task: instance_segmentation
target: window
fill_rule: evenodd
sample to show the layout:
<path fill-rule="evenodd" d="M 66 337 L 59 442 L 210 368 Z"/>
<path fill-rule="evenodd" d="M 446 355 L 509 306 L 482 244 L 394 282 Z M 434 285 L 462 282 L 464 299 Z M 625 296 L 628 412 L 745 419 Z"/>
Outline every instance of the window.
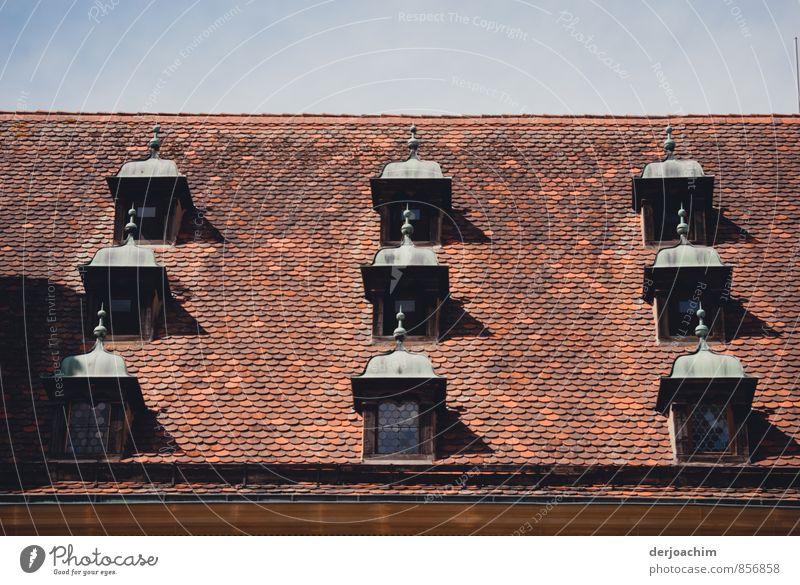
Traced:
<path fill-rule="evenodd" d="M 646 237 L 649 243 L 659 244 L 665 242 L 676 240 L 677 227 L 679 222 L 678 209 L 672 210 L 666 210 L 664 207 L 660 206 L 652 206 L 648 208 L 650 215 L 650 230 Z"/>
<path fill-rule="evenodd" d="M 734 463 L 745 463 L 749 455 L 746 420 L 749 407 L 738 404 L 719 402 L 715 400 L 710 402 L 672 404 L 670 413 L 671 421 L 671 432 L 674 443 L 676 461 L 686 463 L 709 463 L 713 464 Z M 700 388 L 700 393 L 715 395 L 716 391 L 708 387 Z"/>
<path fill-rule="evenodd" d="M 414 401 L 396 402 L 387 401 L 379 403 L 377 422 L 377 454 L 394 454 L 401 453 L 410 454 L 419 452 L 419 410 L 418 403 Z"/>
<path fill-rule="evenodd" d="M 407 331 L 407 337 L 414 338 L 436 338 L 436 328 L 437 316 L 434 304 L 437 300 L 427 298 L 422 296 L 418 297 L 389 295 L 385 295 L 376 306 L 375 325 L 374 335 L 386 337 L 392 336 L 397 325 L 396 316 L 401 308 L 406 317 L 404 325 Z"/>
<path fill-rule="evenodd" d="M 146 290 L 138 290 L 137 283 L 126 278 L 119 278 L 118 282 L 111 285 L 110 295 L 103 290 L 99 294 L 94 292 L 87 294 L 85 334 L 90 338 L 96 324 L 94 316 L 102 305 L 106 308 L 108 315 L 106 325 L 110 339 L 114 341 L 130 341 L 151 340 L 154 336 L 158 318 L 162 313 L 163 304 L 157 292 Z"/>
<path fill-rule="evenodd" d="M 133 233 L 138 242 L 144 244 L 168 244 L 174 242 L 178 233 L 184 212 L 180 201 L 173 199 L 156 200 L 143 202 L 140 198 L 122 197 L 116 200 L 116 210 L 115 237 L 118 242 L 124 241 L 125 237 L 124 227 L 129 221 L 128 211 L 133 207 L 135 207 L 137 230 Z"/>
<path fill-rule="evenodd" d="M 135 299 L 121 298 L 111 298 L 109 305 L 109 332 L 113 335 L 132 335 L 139 336 L 141 332 L 140 325 L 140 313 L 138 304 Z"/>
<path fill-rule="evenodd" d="M 130 312 L 132 309 L 132 300 L 128 299 L 111 299 L 110 304 L 110 310 L 120 312 Z"/>
<path fill-rule="evenodd" d="M 152 218 L 156 217 L 156 207 L 152 206 L 145 206 L 136 208 L 137 214 L 135 216 L 141 220 L 144 219 Z"/>
<path fill-rule="evenodd" d="M 724 453 L 730 451 L 730 430 L 731 426 L 730 415 L 730 409 L 723 406 L 700 404 L 693 409 L 689 418 L 689 432 L 694 453 Z"/>
<path fill-rule="evenodd" d="M 419 390 L 419 383 L 411 390 L 393 389 L 384 387 L 381 393 L 392 398 L 368 399 L 358 409 L 363 415 L 363 457 L 365 461 L 376 460 L 394 460 L 427 462 L 434 460 L 435 448 L 435 433 L 437 413 L 437 406 L 426 399 L 415 396 L 411 398 L 405 393 L 414 394 Z M 404 399 L 396 399 L 402 395 Z"/>
<path fill-rule="evenodd" d="M 656 300 L 656 308 L 658 323 L 658 335 L 660 340 L 690 341 L 695 342 L 694 330 L 697 323 L 696 312 L 701 301 L 707 315 L 706 322 L 710 329 L 709 339 L 720 339 L 724 337 L 723 318 L 723 311 L 711 301 L 705 298 L 699 299 L 694 292 L 690 294 L 682 294 L 678 291 L 674 291 L 668 299 L 660 295 Z"/>
<path fill-rule="evenodd" d="M 677 228 L 679 221 L 678 213 L 681 203 L 676 201 L 672 202 L 659 202 L 655 205 L 645 200 L 642 204 L 642 225 L 644 240 L 647 245 L 661 246 L 678 241 Z M 705 210 L 700 207 L 692 209 L 687 208 L 688 212 L 689 233 L 688 237 L 691 242 L 702 244 L 706 243 Z"/>
<path fill-rule="evenodd" d="M 409 209 L 413 214 L 410 220 L 414 228 L 412 239 L 417 244 L 427 244 L 438 243 L 440 239 L 441 217 L 439 210 L 429 205 L 411 203 Z M 404 222 L 403 212 L 406 207 L 406 202 L 386 204 L 381 210 L 382 235 L 381 240 L 382 245 L 392 245 L 400 243 L 402 238 L 401 229 Z"/>
<path fill-rule="evenodd" d="M 688 335 L 694 335 L 693 330 L 696 322 L 695 313 L 699 305 L 698 301 L 693 299 L 680 298 L 671 299 L 668 305 L 668 331 L 670 337 L 684 337 Z"/>
<path fill-rule="evenodd" d="M 81 400 L 66 404 L 63 409 L 63 420 L 57 418 L 56 429 L 55 454 L 78 458 L 88 458 L 105 457 L 109 455 L 118 455 L 122 453 L 126 428 L 126 415 L 121 403 L 102 401 L 93 404 L 89 401 Z"/>

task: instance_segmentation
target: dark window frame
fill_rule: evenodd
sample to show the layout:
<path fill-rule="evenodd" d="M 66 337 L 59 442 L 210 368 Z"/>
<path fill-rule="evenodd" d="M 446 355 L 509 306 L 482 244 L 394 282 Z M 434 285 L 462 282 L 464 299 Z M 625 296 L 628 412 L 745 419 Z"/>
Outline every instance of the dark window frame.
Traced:
<path fill-rule="evenodd" d="M 58 405 L 55 410 L 48 459 L 53 460 L 118 460 L 125 456 L 132 424 L 132 411 L 129 405 L 122 401 L 118 400 L 102 398 L 94 400 L 90 397 L 79 397 Z M 81 403 L 89 404 L 93 409 L 102 404 L 108 404 L 111 413 L 109 423 L 107 446 L 103 452 L 76 454 L 70 450 L 69 444 L 70 438 L 70 425 L 75 407 Z"/>
<path fill-rule="evenodd" d="M 411 462 L 432 462 L 435 458 L 435 432 L 437 415 L 435 407 L 427 404 L 415 398 L 393 398 L 365 402 L 363 410 L 363 435 L 362 458 L 365 463 L 376 462 L 384 463 L 388 461 Z M 418 426 L 419 448 L 416 453 L 378 453 L 378 413 L 379 405 L 384 402 L 403 403 L 401 402 L 416 401 L 418 410 Z"/>
<path fill-rule="evenodd" d="M 392 306 L 405 299 L 412 300 L 417 308 L 412 312 L 405 309 L 406 321 L 405 326 L 407 330 L 406 340 L 413 342 L 427 342 L 438 341 L 439 321 L 441 310 L 441 303 L 438 299 L 432 298 L 422 292 L 416 293 L 406 293 L 402 291 L 395 294 L 378 296 L 373 303 L 373 339 L 385 341 L 393 339 L 393 332 L 396 327 L 396 319 L 397 311 L 394 306 L 386 308 L 387 301 L 392 301 Z M 419 320 L 417 316 L 421 310 L 425 312 L 424 320 Z M 414 323 L 424 323 L 424 328 L 421 328 Z"/>
<path fill-rule="evenodd" d="M 96 315 L 102 304 L 106 311 L 108 316 L 105 324 L 108 330 L 108 340 L 112 342 L 125 341 L 150 341 L 154 339 L 157 328 L 157 319 L 163 314 L 164 304 L 156 291 L 152 291 L 152 298 L 148 299 L 139 296 L 137 287 L 134 283 L 126 287 L 127 293 L 118 294 L 114 291 L 109 291 L 113 294 L 86 294 L 86 309 L 84 313 L 86 319 L 84 330 L 86 339 L 94 339 L 93 332 L 96 322 Z M 120 314 L 112 309 L 112 300 L 131 300 L 132 312 L 138 312 L 137 317 L 131 319 L 127 318 L 115 320 L 115 314 Z M 119 331 L 119 322 L 124 323 L 123 331 Z M 138 323 L 138 332 L 135 325 L 131 326 L 129 322 Z"/>
<path fill-rule="evenodd" d="M 407 205 L 412 209 L 417 209 L 428 217 L 423 221 L 428 224 L 427 234 L 420 227 L 420 220 L 412 220 L 412 224 L 415 228 L 412 239 L 416 245 L 425 246 L 434 246 L 441 245 L 443 214 L 442 210 L 428 204 L 416 201 L 398 201 L 383 205 L 379 209 L 381 227 L 380 234 L 380 240 L 381 246 L 395 246 L 401 243 L 400 229 L 404 221 L 402 214 Z"/>
<path fill-rule="evenodd" d="M 137 211 L 135 222 L 139 229 L 133 234 L 139 245 L 165 246 L 174 245 L 178 235 L 186 211 L 178 198 L 166 199 L 146 199 L 140 196 L 133 197 L 129 196 L 115 199 L 114 239 L 117 244 L 124 241 L 126 236 L 124 227 L 130 220 L 128 213 L 132 205 Z M 156 207 L 155 218 L 140 217 L 139 210 L 146 207 Z M 163 218 L 163 231 L 157 228 L 153 231 L 149 228 L 157 222 L 159 217 Z"/>
<path fill-rule="evenodd" d="M 697 322 L 694 311 L 689 319 L 684 318 L 676 305 L 683 301 L 690 302 L 702 302 L 703 308 L 706 312 L 707 317 L 705 321 L 710 328 L 708 337 L 709 341 L 723 341 L 725 337 L 725 315 L 723 303 L 716 303 L 706 296 L 696 300 L 694 293 L 682 293 L 680 288 L 676 288 L 671 294 L 659 293 L 655 295 L 653 304 L 658 342 L 677 342 L 696 343 L 697 339 L 694 332 Z"/>
<path fill-rule="evenodd" d="M 676 463 L 692 464 L 734 464 L 747 463 L 749 459 L 749 449 L 747 429 L 747 414 L 743 408 L 735 404 L 714 402 L 701 402 L 699 403 L 673 403 L 670 408 L 670 432 L 673 445 L 674 458 Z M 725 409 L 728 428 L 728 448 L 724 451 L 698 451 L 693 443 L 693 433 L 691 416 L 694 409 L 715 406 Z"/>
<path fill-rule="evenodd" d="M 678 213 L 680 202 L 675 205 L 674 212 L 661 206 L 657 207 L 650 200 L 644 199 L 641 203 L 641 220 L 642 236 L 644 245 L 650 247 L 665 247 L 679 243 L 679 238 L 676 230 L 679 220 Z M 691 243 L 702 245 L 707 244 L 707 216 L 705 207 L 699 206 L 691 209 L 687 208 L 689 228 L 688 238 Z M 669 218 L 663 227 L 660 226 L 664 221 L 664 216 Z"/>

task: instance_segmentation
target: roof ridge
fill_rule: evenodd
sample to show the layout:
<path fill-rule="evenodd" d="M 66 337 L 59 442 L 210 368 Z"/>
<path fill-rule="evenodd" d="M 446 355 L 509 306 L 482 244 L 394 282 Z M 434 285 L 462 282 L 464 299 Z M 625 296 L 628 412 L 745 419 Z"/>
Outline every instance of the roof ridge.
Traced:
<path fill-rule="evenodd" d="M 327 118 L 339 120 L 345 118 L 382 119 L 425 119 L 442 120 L 521 119 L 566 119 L 629 120 L 658 120 L 665 119 L 674 121 L 697 118 L 708 119 L 732 118 L 739 119 L 768 118 L 787 118 L 800 120 L 800 113 L 751 113 L 747 114 L 725 113 L 709 113 L 705 114 L 693 113 L 680 115 L 674 114 L 641 115 L 631 114 L 614 115 L 610 114 L 559 114 L 537 113 L 513 114 L 441 114 L 437 115 L 423 114 L 404 114 L 386 113 L 376 114 L 354 113 L 227 113 L 189 112 L 123 112 L 99 111 L 83 112 L 64 110 L 8 110 L 0 109 L 0 116 L 68 116 L 83 117 L 94 116 L 144 118 L 195 118 L 199 117 L 218 118 L 232 117 L 245 119 L 256 118 L 302 119 L 315 118 Z"/>

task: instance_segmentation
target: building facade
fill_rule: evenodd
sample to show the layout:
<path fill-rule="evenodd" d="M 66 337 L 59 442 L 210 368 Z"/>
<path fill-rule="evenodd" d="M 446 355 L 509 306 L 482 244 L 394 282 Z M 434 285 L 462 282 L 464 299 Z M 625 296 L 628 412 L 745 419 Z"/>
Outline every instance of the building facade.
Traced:
<path fill-rule="evenodd" d="M 800 415 L 796 230 L 800 222 L 800 116 L 637 118 L 161 115 L 107 114 L 31 113 L 0 114 L 5 146 L 0 162 L 0 371 L 3 431 L 0 435 L 0 527 L 9 534 L 791 534 L 800 532 Z"/>

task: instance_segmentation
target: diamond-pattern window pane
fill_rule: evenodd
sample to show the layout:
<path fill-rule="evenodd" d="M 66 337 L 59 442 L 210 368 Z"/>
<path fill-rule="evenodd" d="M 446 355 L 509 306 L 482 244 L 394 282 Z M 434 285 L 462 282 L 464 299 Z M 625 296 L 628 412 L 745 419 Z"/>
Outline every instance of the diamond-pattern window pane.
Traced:
<path fill-rule="evenodd" d="M 725 452 L 729 450 L 730 435 L 728 425 L 727 408 L 720 405 L 698 405 L 692 410 L 690 426 L 693 444 L 696 452 Z"/>
<path fill-rule="evenodd" d="M 387 401 L 379 404 L 377 422 L 377 453 L 382 454 L 389 454 L 402 453 L 409 454 L 418 453 L 419 447 L 419 410 L 418 405 L 415 401 L 395 402 Z"/>
<path fill-rule="evenodd" d="M 111 421 L 111 409 L 108 403 L 98 403 L 94 408 L 87 402 L 73 403 L 70 409 L 67 440 L 66 445 L 66 452 L 77 456 L 88 455 L 102 455 L 106 453 Z"/>

